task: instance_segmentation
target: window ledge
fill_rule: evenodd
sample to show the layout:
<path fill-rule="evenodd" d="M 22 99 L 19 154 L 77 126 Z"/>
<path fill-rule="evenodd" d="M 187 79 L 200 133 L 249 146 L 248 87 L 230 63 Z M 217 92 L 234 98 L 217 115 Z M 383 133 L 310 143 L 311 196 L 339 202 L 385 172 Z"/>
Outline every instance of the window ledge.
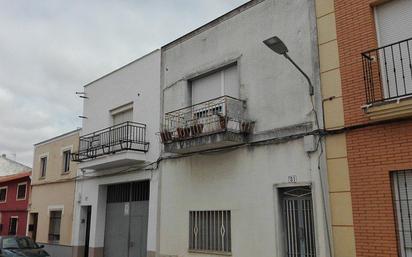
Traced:
<path fill-rule="evenodd" d="M 221 252 L 215 251 L 199 250 L 193 250 L 191 249 L 187 251 L 190 253 L 202 254 L 206 254 L 218 255 L 225 256 L 230 256 L 233 254 L 230 252 Z"/>
<path fill-rule="evenodd" d="M 389 102 L 385 102 L 378 105 L 373 105 L 364 107 L 364 111 L 370 120 L 387 120 L 407 117 L 412 116 L 412 98 L 408 98 L 404 99 L 398 99 L 394 101 Z"/>

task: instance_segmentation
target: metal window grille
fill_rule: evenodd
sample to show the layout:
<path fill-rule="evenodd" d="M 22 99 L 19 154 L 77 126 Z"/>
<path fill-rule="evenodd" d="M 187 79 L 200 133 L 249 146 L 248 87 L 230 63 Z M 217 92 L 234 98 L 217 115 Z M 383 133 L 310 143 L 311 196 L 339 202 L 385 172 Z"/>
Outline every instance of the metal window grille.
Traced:
<path fill-rule="evenodd" d="M 297 187 L 295 188 L 287 188 L 282 193 L 282 197 L 284 226 L 284 230 L 286 235 L 285 240 L 285 244 L 287 256 L 294 257 L 316 257 L 316 247 L 312 205 L 311 189 L 308 187 Z"/>
<path fill-rule="evenodd" d="M 412 170 L 407 170 L 405 171 L 400 171 L 392 173 L 393 184 L 394 204 L 396 211 L 397 228 L 399 241 L 399 246 L 400 256 L 405 257 L 412 257 Z"/>
<path fill-rule="evenodd" d="M 19 186 L 18 184 L 17 195 L 17 199 L 25 199 L 26 197 L 26 191 L 27 187 L 26 184 L 20 184 Z"/>
<path fill-rule="evenodd" d="M 71 152 L 72 151 L 68 150 L 63 152 L 63 172 L 68 172 L 70 168 Z"/>
<path fill-rule="evenodd" d="M 49 241 L 53 242 L 61 240 L 60 239 L 60 229 L 61 223 L 62 211 L 51 211 L 50 214 L 49 232 L 48 237 Z"/>
<path fill-rule="evenodd" d="M 148 201 L 150 192 L 150 181 L 141 181 L 129 183 L 117 184 L 108 186 L 107 199 L 107 203 L 125 202 L 136 201 Z"/>
<path fill-rule="evenodd" d="M 41 160 L 41 170 L 40 168 L 41 172 L 40 177 L 45 177 L 46 175 L 47 161 L 47 157 L 42 157 Z"/>
<path fill-rule="evenodd" d="M 228 210 L 224 210 L 220 211 L 189 211 L 189 250 L 194 251 L 221 252 L 230 253 L 231 251 L 231 212 Z"/>

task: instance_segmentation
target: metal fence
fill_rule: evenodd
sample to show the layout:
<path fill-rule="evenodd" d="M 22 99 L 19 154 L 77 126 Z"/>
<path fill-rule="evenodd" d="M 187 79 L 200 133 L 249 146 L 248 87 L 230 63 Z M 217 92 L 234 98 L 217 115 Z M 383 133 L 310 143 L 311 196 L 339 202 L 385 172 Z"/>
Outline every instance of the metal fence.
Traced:
<path fill-rule="evenodd" d="M 126 150 L 147 152 L 149 144 L 146 140 L 146 125 L 139 123 L 127 121 L 123 123 L 88 134 L 80 137 L 79 142 L 79 151 L 72 154 L 72 159 L 75 161 L 82 161 L 95 158 L 104 155 Z"/>
<path fill-rule="evenodd" d="M 163 129 L 160 134 L 163 143 L 197 137 L 225 131 L 230 131 L 236 133 L 249 133 L 253 127 L 253 122 L 247 121 L 244 117 L 245 102 L 241 100 L 228 96 L 223 96 L 214 99 L 184 108 L 171 112 L 165 114 Z"/>
<path fill-rule="evenodd" d="M 363 70 L 366 98 L 366 103 L 369 104 L 410 96 L 412 95 L 412 52 L 412 38 L 411 38 L 381 47 L 362 53 Z"/>

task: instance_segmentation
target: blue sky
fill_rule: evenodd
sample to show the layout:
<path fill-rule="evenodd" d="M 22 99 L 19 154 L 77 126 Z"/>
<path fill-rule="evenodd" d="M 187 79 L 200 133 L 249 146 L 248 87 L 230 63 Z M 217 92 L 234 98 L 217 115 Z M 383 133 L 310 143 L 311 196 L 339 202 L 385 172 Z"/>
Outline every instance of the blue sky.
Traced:
<path fill-rule="evenodd" d="M 82 91 L 82 86 L 95 79 L 163 45 L 246 2 L 247 0 L 99 0 L 82 1 L 78 0 L 67 1 L 59 0 L 18 0 L 12 1 L 0 0 L 0 152 L 9 155 L 16 154 L 18 161 L 32 167 L 33 144 L 79 127 L 82 121 L 77 116 L 82 114 L 82 100 L 75 95 L 75 91 Z"/>

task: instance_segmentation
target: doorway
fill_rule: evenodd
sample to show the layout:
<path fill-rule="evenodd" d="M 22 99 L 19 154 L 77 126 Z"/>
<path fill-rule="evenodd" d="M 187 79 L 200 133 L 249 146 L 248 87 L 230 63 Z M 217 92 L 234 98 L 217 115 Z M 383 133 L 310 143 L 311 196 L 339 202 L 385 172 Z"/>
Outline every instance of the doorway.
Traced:
<path fill-rule="evenodd" d="M 9 228 L 8 235 L 17 235 L 18 221 L 18 217 L 10 217 L 9 222 Z"/>
<path fill-rule="evenodd" d="M 120 257 L 145 257 L 147 254 L 147 238 L 148 220 L 149 198 L 149 193 L 150 181 L 140 181 L 129 183 L 110 185 L 108 186 L 107 195 L 106 218 L 104 254 L 105 257 L 119 256 Z"/>
<path fill-rule="evenodd" d="M 37 234 L 38 218 L 38 213 L 30 213 L 30 217 L 31 223 L 29 226 L 29 232 L 31 232 L 31 237 L 36 243 Z"/>
<path fill-rule="evenodd" d="M 90 235 L 91 217 L 91 213 L 92 209 L 91 206 L 85 206 L 83 207 L 86 214 L 86 219 L 85 221 L 86 225 L 85 238 L 84 255 L 82 256 L 86 257 L 89 257 L 89 251 Z"/>
<path fill-rule="evenodd" d="M 282 207 L 283 225 L 285 236 L 285 241 L 284 243 L 287 256 L 296 257 L 316 257 L 316 242 L 313 214 L 313 206 L 311 188 L 309 187 L 294 187 L 292 188 L 285 188 L 280 190 L 280 194 Z"/>

